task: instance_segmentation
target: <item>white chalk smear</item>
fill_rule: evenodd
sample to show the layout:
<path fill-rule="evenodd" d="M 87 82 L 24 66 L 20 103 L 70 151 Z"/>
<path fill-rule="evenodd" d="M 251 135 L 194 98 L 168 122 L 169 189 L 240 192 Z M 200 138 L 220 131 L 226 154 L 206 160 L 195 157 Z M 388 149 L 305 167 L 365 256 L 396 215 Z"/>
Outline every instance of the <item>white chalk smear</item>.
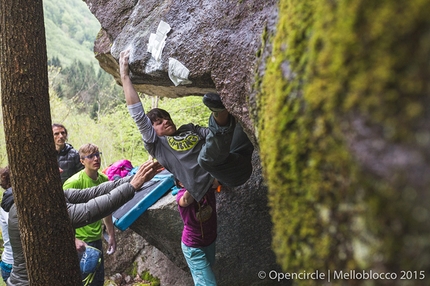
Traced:
<path fill-rule="evenodd" d="M 192 83 L 189 79 L 188 81 L 189 72 L 188 68 L 185 67 L 182 63 L 177 60 L 173 58 L 169 58 L 169 66 L 168 73 L 169 77 L 174 84 L 175 86 L 182 85 L 190 84 Z"/>
<path fill-rule="evenodd" d="M 161 55 L 164 47 L 165 45 L 165 41 L 167 37 L 167 33 L 171 30 L 171 28 L 169 24 L 163 21 L 160 21 L 156 33 L 151 33 L 149 39 L 147 49 L 147 51 L 151 53 L 152 57 L 157 61 L 161 60 Z"/>

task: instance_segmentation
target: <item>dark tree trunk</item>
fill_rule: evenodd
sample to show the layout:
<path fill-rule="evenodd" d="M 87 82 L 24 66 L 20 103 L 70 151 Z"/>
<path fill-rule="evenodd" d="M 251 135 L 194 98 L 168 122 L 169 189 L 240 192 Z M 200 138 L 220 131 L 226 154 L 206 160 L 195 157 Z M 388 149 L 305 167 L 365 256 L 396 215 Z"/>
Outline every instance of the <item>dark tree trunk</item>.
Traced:
<path fill-rule="evenodd" d="M 19 224 L 28 273 L 30 285 L 81 285 L 77 254 L 74 243 L 74 232 L 69 219 L 61 184 L 52 133 L 48 88 L 46 44 L 42 0 L 0 0 L 1 21 L 0 25 L 1 65 L 1 91 L 7 154 L 12 177 L 12 185 L 19 218 Z"/>

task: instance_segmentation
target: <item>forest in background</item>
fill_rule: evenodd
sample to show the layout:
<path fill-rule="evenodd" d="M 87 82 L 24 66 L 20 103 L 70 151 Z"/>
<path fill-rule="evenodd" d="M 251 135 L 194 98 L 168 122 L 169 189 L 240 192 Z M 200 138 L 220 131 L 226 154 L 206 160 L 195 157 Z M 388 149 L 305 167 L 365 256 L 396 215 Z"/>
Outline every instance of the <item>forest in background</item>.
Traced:
<path fill-rule="evenodd" d="M 93 66 L 99 70 L 97 61 L 94 57 L 93 50 L 94 41 L 101 27 L 99 22 L 90 11 L 85 2 L 81 0 L 44 0 L 43 2 L 48 58 L 50 60 L 58 60 L 64 67 L 68 67 L 76 60 L 86 65 Z"/>
<path fill-rule="evenodd" d="M 52 122 L 64 124 L 68 130 L 70 143 L 77 149 L 84 143 L 93 143 L 98 145 L 102 153 L 102 169 L 120 159 L 129 159 L 135 166 L 139 165 L 149 157 L 144 149 L 142 140 L 137 128 L 128 113 L 121 87 L 116 84 L 113 77 L 100 68 L 93 52 L 94 41 L 100 29 L 100 24 L 91 13 L 85 3 L 80 0 L 43 0 L 47 46 L 51 112 Z M 210 111 L 202 104 L 201 97 L 193 96 L 179 99 L 160 98 L 158 107 L 165 109 L 171 114 L 172 118 L 177 126 L 191 122 L 206 127 Z M 0 132 L 0 167 L 7 165 L 7 159 L 4 132 Z M 152 107 L 152 98 L 141 94 L 146 111 Z M 3 117 L 0 110 L 1 127 L 3 125 Z"/>
<path fill-rule="evenodd" d="M 79 0 L 61 1 L 48 0 L 43 1 L 44 9 L 46 35 L 48 64 L 49 66 L 57 68 L 59 71 L 52 82 L 52 87 L 55 91 L 58 97 L 69 99 L 81 112 L 90 114 L 91 118 L 95 119 L 99 113 L 112 108 L 124 102 L 124 98 L 121 94 L 121 88 L 114 82 L 113 77 L 102 70 L 94 56 L 93 48 L 94 42 L 101 27 L 99 22 L 90 11 L 85 2 Z"/>

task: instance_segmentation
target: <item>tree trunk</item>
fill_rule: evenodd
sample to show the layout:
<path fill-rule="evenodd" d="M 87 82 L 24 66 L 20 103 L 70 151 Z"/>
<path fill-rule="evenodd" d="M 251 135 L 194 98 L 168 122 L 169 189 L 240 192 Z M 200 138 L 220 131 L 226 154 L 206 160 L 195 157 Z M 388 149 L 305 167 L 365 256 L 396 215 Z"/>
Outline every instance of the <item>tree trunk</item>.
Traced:
<path fill-rule="evenodd" d="M 61 184 L 52 133 L 49 101 L 46 46 L 42 0 L 0 0 L 1 21 L 0 25 L 1 65 L 1 91 L 7 154 L 12 177 L 12 185 L 19 218 L 19 224 L 28 273 L 30 285 L 82 285 L 79 271 L 78 258 L 74 243 L 74 231 L 70 223 Z"/>

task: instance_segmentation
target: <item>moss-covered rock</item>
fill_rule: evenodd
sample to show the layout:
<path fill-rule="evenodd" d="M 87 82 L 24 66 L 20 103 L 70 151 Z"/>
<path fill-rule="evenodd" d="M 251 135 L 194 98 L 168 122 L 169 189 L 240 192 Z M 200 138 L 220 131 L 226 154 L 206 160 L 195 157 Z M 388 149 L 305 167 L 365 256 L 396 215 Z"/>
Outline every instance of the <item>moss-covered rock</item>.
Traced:
<path fill-rule="evenodd" d="M 429 164 L 428 140 L 429 132 L 427 117 L 429 113 L 430 37 L 430 0 L 395 1 L 351 0 L 328 1 L 280 0 L 278 31 L 273 40 L 273 52 L 263 79 L 259 98 L 258 135 L 264 173 L 269 185 L 269 198 L 274 225 L 273 246 L 279 262 L 285 271 L 344 271 L 355 270 L 394 271 L 400 276 L 402 270 L 418 271 L 429 269 L 430 263 L 428 248 L 430 231 L 428 215 L 429 210 L 428 185 L 423 187 L 410 174 L 411 161 L 407 164 L 379 162 L 374 154 L 381 154 L 381 158 L 390 158 L 389 152 L 406 155 L 412 150 L 425 159 L 414 160 L 427 168 Z M 307 279 L 303 284 L 321 284 Z M 415 285 L 425 282 L 417 278 Z M 375 165 L 380 163 L 382 167 L 378 169 Z M 366 152 L 359 152 L 366 146 Z"/>

